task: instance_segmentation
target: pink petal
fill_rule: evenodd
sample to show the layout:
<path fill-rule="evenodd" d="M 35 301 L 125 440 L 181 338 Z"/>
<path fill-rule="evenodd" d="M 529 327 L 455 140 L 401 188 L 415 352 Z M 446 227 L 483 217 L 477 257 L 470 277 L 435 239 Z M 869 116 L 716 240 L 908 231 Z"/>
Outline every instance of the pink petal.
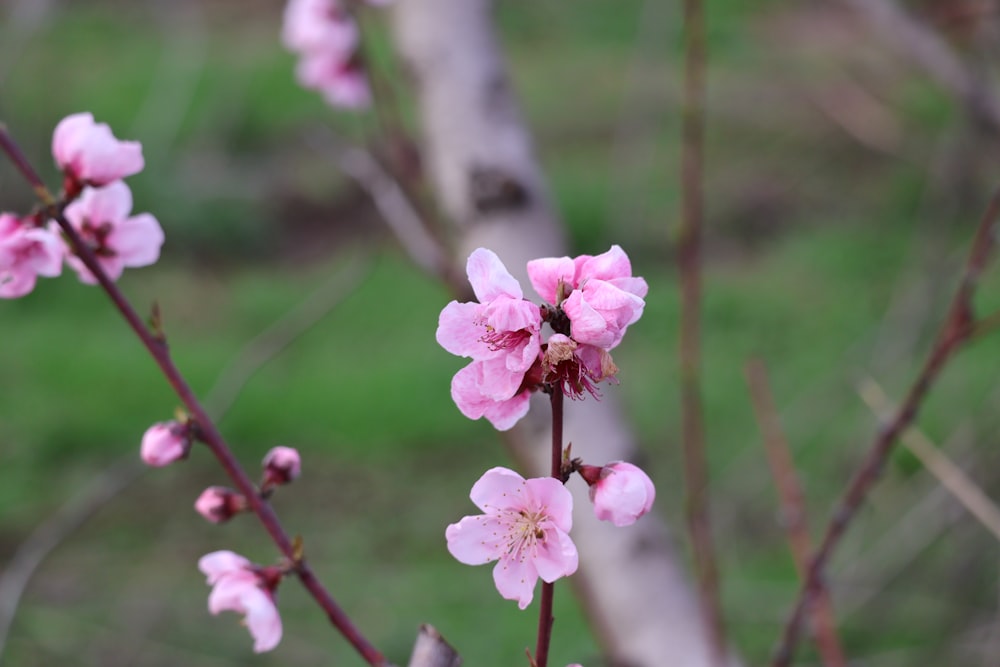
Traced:
<path fill-rule="evenodd" d="M 481 339 L 485 332 L 483 325 L 475 323 L 482 317 L 481 312 L 484 307 L 477 303 L 461 303 L 453 300 L 441 312 L 436 333 L 436 340 L 444 349 L 455 355 L 480 359 L 490 356 L 496 356 Z"/>
<path fill-rule="evenodd" d="M 143 213 L 127 219 L 117 225 L 108 237 L 107 244 L 120 258 L 124 267 L 141 267 L 153 264 L 158 260 L 161 247 L 165 239 L 163 230 L 155 217 L 147 213 Z"/>
<path fill-rule="evenodd" d="M 529 507 L 530 497 L 527 482 L 523 477 L 514 471 L 503 467 L 494 467 L 483 474 L 471 489 L 470 498 L 475 505 L 485 512 L 496 512 L 502 510 L 519 510 Z"/>
<path fill-rule="evenodd" d="M 581 290 L 576 290 L 562 304 L 564 311 L 570 319 L 572 338 L 579 343 L 594 345 L 608 349 L 615 341 L 618 332 L 609 329 L 607 319 L 586 301 Z"/>
<path fill-rule="evenodd" d="M 519 300 L 523 298 L 523 293 L 518 282 L 508 271 L 500 259 L 493 251 L 479 247 L 470 256 L 467 263 L 467 273 L 470 283 L 479 302 L 485 304 L 501 296 L 507 296 Z"/>
<path fill-rule="evenodd" d="M 545 538 L 539 545 L 534 561 L 538 575 L 545 581 L 550 583 L 564 576 L 572 575 L 578 569 L 578 553 L 575 545 L 568 534 L 557 528 L 553 527 L 544 530 Z"/>
<path fill-rule="evenodd" d="M 101 188 L 86 187 L 80 197 L 69 205 L 64 212 L 66 217 L 78 230 L 86 220 L 95 226 L 105 223 L 116 225 L 126 219 L 131 211 L 133 202 L 131 191 L 124 182 L 118 181 Z"/>
<path fill-rule="evenodd" d="M 646 298 L 648 291 L 648 285 L 644 278 L 638 277 L 625 277 L 608 280 L 607 282 L 624 291 L 634 295 L 640 298 Z"/>
<path fill-rule="evenodd" d="M 27 267 L 36 274 L 48 277 L 54 277 L 61 274 L 63 257 L 63 247 L 61 239 L 56 235 L 44 228 L 27 229 L 24 233 L 25 238 L 33 242 L 34 246 L 30 257 L 27 262 Z"/>
<path fill-rule="evenodd" d="M 10 299 L 19 298 L 31 292 L 34 288 L 37 281 L 35 273 L 21 269 L 13 270 L 0 271 L 0 298 Z"/>
<path fill-rule="evenodd" d="M 200 571 L 207 576 L 209 585 L 216 583 L 221 576 L 245 569 L 252 565 L 249 560 L 231 551 L 223 550 L 207 554 L 199 559 L 198 566 Z"/>
<path fill-rule="evenodd" d="M 82 112 L 65 117 L 57 125 L 53 133 L 52 152 L 55 160 L 62 168 L 70 165 L 77 157 L 75 148 L 79 138 L 95 125 L 92 113 Z"/>
<path fill-rule="evenodd" d="M 372 102 L 371 90 L 369 85 L 368 78 L 364 71 L 358 68 L 342 67 L 321 86 L 320 90 L 328 104 L 335 107 L 357 110 L 368 108 Z"/>
<path fill-rule="evenodd" d="M 530 407 L 530 391 L 523 391 L 508 400 L 490 403 L 483 408 L 483 415 L 498 431 L 507 431 L 526 415 Z"/>
<path fill-rule="evenodd" d="M 253 650 L 257 653 L 269 651 L 276 647 L 282 636 L 282 622 L 272 596 L 266 591 L 254 586 L 254 588 L 245 590 L 242 600 L 243 611 L 246 615 L 245 622 L 250 633 L 254 640 Z"/>
<path fill-rule="evenodd" d="M 493 402 L 509 400 L 515 395 L 523 380 L 526 368 L 514 371 L 510 370 L 508 363 L 509 355 L 506 355 L 480 361 L 481 376 L 478 383 L 478 390 L 483 398 Z"/>
<path fill-rule="evenodd" d="M 528 261 L 527 268 L 530 281 L 536 292 L 548 303 L 556 304 L 558 293 L 558 285 L 561 280 L 566 286 L 564 296 L 575 287 L 575 280 L 576 269 L 573 260 L 568 257 L 561 257 L 557 258 L 545 258 Z"/>
<path fill-rule="evenodd" d="M 504 295 L 500 295 L 483 308 L 490 326 L 499 331 L 518 331 L 524 329 L 536 331 L 540 328 L 541 320 L 540 310 L 538 306 L 520 298 L 514 299 Z"/>
<path fill-rule="evenodd" d="M 538 576 L 533 559 L 520 560 L 509 558 L 500 558 L 493 570 L 493 576 L 496 587 L 503 598 L 511 600 L 517 600 L 519 608 L 523 610 L 531 603 Z"/>
<path fill-rule="evenodd" d="M 526 488 L 529 505 L 533 511 L 544 511 L 555 526 L 568 533 L 572 527 L 572 510 L 573 504 L 572 495 L 560 481 L 550 477 L 526 479 Z"/>
<path fill-rule="evenodd" d="M 450 554 L 461 563 L 469 565 L 481 565 L 499 558 L 506 547 L 505 536 L 510 528 L 492 516 L 485 515 L 465 516 L 457 523 L 449 525 L 446 530 L 447 547 Z"/>
<path fill-rule="evenodd" d="M 582 282 L 589 279 L 609 280 L 617 278 L 631 277 L 632 271 L 630 261 L 627 255 L 619 245 L 613 245 L 607 252 L 587 259 L 579 265 L 578 279 Z"/>

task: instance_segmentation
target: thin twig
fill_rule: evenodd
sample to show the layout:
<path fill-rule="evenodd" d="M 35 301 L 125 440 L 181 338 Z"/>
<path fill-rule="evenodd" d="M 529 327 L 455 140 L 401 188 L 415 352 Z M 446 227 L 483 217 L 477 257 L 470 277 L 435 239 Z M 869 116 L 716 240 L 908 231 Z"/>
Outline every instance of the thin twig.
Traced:
<path fill-rule="evenodd" d="M 547 667 L 549 649 L 554 618 L 553 613 L 554 583 L 543 582 L 542 586 L 536 647 L 533 663 L 533 667 Z M 562 482 L 563 420 L 563 410 L 564 396 L 560 386 L 556 385 L 551 387 L 550 398 L 552 421 L 551 460 L 550 476 Z"/>
<path fill-rule="evenodd" d="M 806 517 L 804 497 L 787 440 L 783 431 L 768 380 L 766 368 L 761 360 L 753 360 L 746 364 L 745 371 L 756 416 L 780 501 L 783 523 L 799 577 L 804 577 L 807 569 L 811 546 Z M 822 585 L 817 594 L 817 603 L 812 620 L 816 638 L 816 646 L 826 667 L 843 667 L 847 664 L 836 629 L 836 622 L 832 601 L 827 588 Z"/>
<path fill-rule="evenodd" d="M 911 426 L 902 433 L 900 439 L 903 444 L 972 515 L 988 530 L 1000 541 L 1000 509 L 982 490 L 975 482 L 971 479 L 920 430 Z M 864 378 L 859 385 L 859 393 L 864 401 L 880 419 L 885 420 L 890 418 L 895 407 L 880 385 L 871 378 Z"/>
<path fill-rule="evenodd" d="M 687 522 L 694 552 L 702 610 L 705 615 L 714 664 L 722 666 L 726 653 L 725 627 L 719 597 L 718 575 L 710 524 L 708 500 L 708 477 L 700 373 L 701 245 L 703 210 L 703 170 L 705 107 L 704 103 L 706 48 L 704 11 L 702 0 L 684 0 L 684 88 L 682 125 L 681 222 L 678 244 L 678 261 L 681 294 L 680 361 L 682 404 L 682 432 Z"/>
<path fill-rule="evenodd" d="M 899 436 L 914 420 L 930 388 L 954 352 L 969 340 L 975 328 L 972 299 L 977 284 L 991 257 L 996 240 L 997 223 L 1000 218 L 1000 189 L 994 195 L 976 233 L 960 284 L 952 301 L 945 321 L 933 347 L 921 370 L 892 419 L 881 427 L 871 443 L 866 458 L 851 480 L 828 524 L 819 548 L 811 560 L 807 576 L 801 586 L 798 597 L 788 618 L 772 660 L 773 667 L 787 667 L 791 664 L 805 614 L 818 592 L 828 561 L 851 521 L 880 475 L 885 463 Z"/>
<path fill-rule="evenodd" d="M 256 486 L 243 469 L 208 414 L 172 360 L 165 340 L 152 333 L 115 283 L 108 277 L 92 251 L 65 217 L 53 197 L 4 127 L 0 124 L 0 146 L 33 188 L 46 208 L 46 213 L 57 223 L 73 250 L 107 294 L 116 308 L 147 350 L 197 425 L 198 439 L 208 446 L 236 487 L 246 497 L 249 508 L 258 518 L 281 553 L 296 565 L 295 572 L 302 584 L 327 615 L 331 623 L 367 662 L 374 667 L 389 665 L 383 655 L 359 631 L 315 575 L 306 561 L 296 549 L 269 503 L 258 494 Z"/>

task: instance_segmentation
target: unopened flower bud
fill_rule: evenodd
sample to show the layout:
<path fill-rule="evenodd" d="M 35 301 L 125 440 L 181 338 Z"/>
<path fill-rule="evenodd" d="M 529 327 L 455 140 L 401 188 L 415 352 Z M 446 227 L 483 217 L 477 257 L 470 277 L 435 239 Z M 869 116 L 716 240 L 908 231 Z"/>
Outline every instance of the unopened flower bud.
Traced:
<path fill-rule="evenodd" d="M 245 497 L 236 491 L 225 487 L 213 486 L 204 490 L 195 503 L 194 507 L 205 519 L 213 523 L 224 523 L 240 512 L 245 510 L 247 506 Z"/>
<path fill-rule="evenodd" d="M 594 474 L 595 466 L 580 466 L 581 475 L 590 485 L 589 494 L 594 506 L 595 513 L 598 519 L 611 522 L 618 526 L 629 526 L 651 509 L 655 498 L 655 488 L 650 478 L 639 468 L 627 462 L 615 462 L 606 465 L 599 469 L 599 474 Z"/>
<path fill-rule="evenodd" d="M 301 462 L 299 454 L 296 449 L 284 446 L 279 446 L 271 449 L 263 459 L 265 474 L 264 487 L 287 484 L 299 477 L 301 470 Z"/>
<path fill-rule="evenodd" d="M 191 445 L 188 428 L 177 421 L 156 423 L 146 431 L 141 441 L 141 456 L 145 464 L 156 467 L 162 467 L 186 457 L 190 449 Z"/>

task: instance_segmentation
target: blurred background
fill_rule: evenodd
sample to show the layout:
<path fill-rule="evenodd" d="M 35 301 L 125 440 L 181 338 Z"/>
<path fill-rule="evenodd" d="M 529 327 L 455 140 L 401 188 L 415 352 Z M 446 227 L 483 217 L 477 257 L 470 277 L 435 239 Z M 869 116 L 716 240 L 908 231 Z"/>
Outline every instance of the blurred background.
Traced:
<path fill-rule="evenodd" d="M 472 666 L 518 665 L 534 636 L 535 615 L 498 598 L 487 569 L 459 566 L 444 549 L 443 527 L 473 510 L 467 491 L 486 467 L 509 463 L 489 424 L 464 419 L 448 397 L 449 378 L 462 364 L 434 343 L 437 315 L 450 296 L 401 253 L 365 193 L 339 172 L 316 132 L 363 144 L 373 133 L 373 115 L 335 111 L 293 81 L 294 58 L 278 41 L 282 4 L 276 0 L 1 0 L 0 118 L 54 187 L 58 182 L 48 146 L 57 120 L 83 109 L 145 147 L 146 169 L 131 180 L 136 210 L 156 214 L 168 236 L 159 265 L 126 273 L 120 284 L 141 310 L 158 302 L 176 360 L 195 388 L 223 416 L 221 428 L 249 469 L 276 443 L 299 447 L 307 464 L 301 481 L 279 493 L 274 503 L 335 595 L 390 658 L 403 663 L 421 621 L 437 626 Z M 973 231 L 998 176 L 998 123 L 981 100 L 995 91 L 999 18 L 994 0 L 913 1 L 891 5 L 906 12 L 886 22 L 859 0 L 812 2 L 708 2 L 709 64 L 704 381 L 715 531 L 721 560 L 724 605 L 734 644 L 750 665 L 765 660 L 798 586 L 742 372 L 747 358 L 764 359 L 805 489 L 813 528 L 819 528 L 878 424 L 857 393 L 858 380 L 870 375 L 897 399 L 907 387 L 944 313 Z M 0 663 L 12 667 L 43 665 L 362 665 L 293 581 L 279 591 L 286 635 L 277 652 L 256 657 L 235 616 L 209 617 L 197 557 L 223 547 L 267 563 L 275 553 L 248 516 L 216 528 L 190 510 L 202 487 L 224 482 L 213 461 L 197 447 L 187 464 L 137 473 L 138 441 L 149 424 L 170 418 L 177 401 L 103 295 L 67 274 L 0 308 L 0 565 L 9 576 L 15 552 L 43 525 L 52 538 L 17 605 Z M 616 353 L 622 403 L 636 426 L 658 488 L 657 508 L 674 524 L 680 557 L 686 558 L 678 439 L 677 300 L 673 254 L 678 208 L 681 18 L 678 3 L 664 0 L 503 0 L 496 14 L 515 86 L 575 252 L 595 254 L 618 242 L 651 286 L 645 314 Z M 834 597 L 848 654 L 864 665 L 1000 665 L 998 543 L 911 455 L 900 449 L 833 562 Z M 918 425 L 991 495 L 1000 498 L 1000 340 L 994 335 L 963 351 L 939 381 Z M 558 595 L 552 664 L 602 665 L 594 642 L 569 593 Z M 396 82 L 405 120 L 414 114 L 385 23 L 375 10 L 362 16 L 372 64 Z M 0 209 L 24 212 L 32 207 L 31 192 L 6 163 L 0 165 Z M 977 300 L 983 314 L 1000 308 L 1000 278 L 985 276 Z M 80 506 L 92 510 L 81 526 L 58 518 Z M 801 664 L 819 664 L 805 644 Z"/>

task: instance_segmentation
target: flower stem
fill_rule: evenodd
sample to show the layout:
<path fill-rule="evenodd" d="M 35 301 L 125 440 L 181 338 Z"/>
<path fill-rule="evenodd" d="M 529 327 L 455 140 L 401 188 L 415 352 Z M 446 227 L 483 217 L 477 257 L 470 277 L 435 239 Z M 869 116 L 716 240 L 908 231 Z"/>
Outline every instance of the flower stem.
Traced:
<path fill-rule="evenodd" d="M 547 662 L 552 629 L 554 620 L 553 613 L 554 583 L 543 582 L 542 587 L 536 648 L 534 658 L 535 667 L 547 667 Z M 562 480 L 563 402 L 564 397 L 561 385 L 552 385 L 550 396 L 552 415 L 551 475 L 554 479 Z"/>
<path fill-rule="evenodd" d="M 46 208 L 46 213 L 54 219 L 69 240 L 74 252 L 91 272 L 117 309 L 148 351 L 167 380 L 198 426 L 198 438 L 206 444 L 240 492 L 246 497 L 248 504 L 282 554 L 296 563 L 295 571 L 303 585 L 327 615 L 330 621 L 371 667 L 384 667 L 389 664 L 384 657 L 358 630 L 322 584 L 318 580 L 305 560 L 298 558 L 292 543 L 271 506 L 259 496 L 254 483 L 242 468 L 230 448 L 172 360 L 165 340 L 152 333 L 113 280 L 109 278 L 93 253 L 62 213 L 60 204 L 54 201 L 30 164 L 8 133 L 0 123 L 0 150 L 4 151 L 39 196 Z"/>

